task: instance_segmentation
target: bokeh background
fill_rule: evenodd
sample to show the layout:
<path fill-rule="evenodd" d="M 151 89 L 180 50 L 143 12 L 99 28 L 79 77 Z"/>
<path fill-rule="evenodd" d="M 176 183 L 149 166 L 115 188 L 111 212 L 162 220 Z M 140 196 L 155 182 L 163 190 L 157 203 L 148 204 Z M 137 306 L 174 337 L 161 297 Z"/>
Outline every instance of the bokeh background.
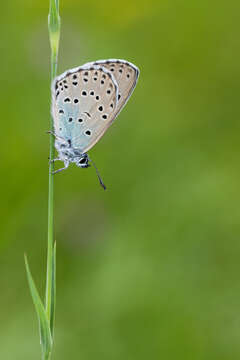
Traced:
<path fill-rule="evenodd" d="M 239 23 L 240 3 L 236 1 L 148 0 L 96 1 L 60 0 L 62 26 L 58 73 L 95 59 L 124 58 L 136 64 L 141 70 L 139 82 L 133 96 L 116 121 L 90 153 L 100 170 L 108 189 L 105 193 L 99 185 L 93 168 L 83 170 L 73 166 L 55 177 L 55 225 L 57 245 L 57 302 L 56 339 L 53 359 L 138 360 L 142 359 L 233 360 L 240 358 L 240 159 L 240 105 L 239 101 L 240 85 L 240 27 Z M 1 106 L 1 191 L 0 264 L 0 358 L 6 360 L 40 359 L 40 351 L 37 320 L 30 296 L 24 267 L 23 254 L 27 252 L 34 277 L 42 295 L 45 283 L 49 139 L 45 132 L 49 127 L 50 94 L 49 89 L 49 50 L 47 26 L 48 1 L 14 0 L 1 2 L 0 28 L 1 72 L 0 102 Z"/>

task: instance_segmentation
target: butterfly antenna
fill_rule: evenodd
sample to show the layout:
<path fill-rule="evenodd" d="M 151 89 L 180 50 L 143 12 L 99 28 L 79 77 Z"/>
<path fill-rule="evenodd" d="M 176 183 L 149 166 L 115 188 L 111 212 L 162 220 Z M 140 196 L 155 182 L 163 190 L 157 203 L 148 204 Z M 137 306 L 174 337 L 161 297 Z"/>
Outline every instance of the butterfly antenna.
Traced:
<path fill-rule="evenodd" d="M 90 161 L 94 167 L 96 171 L 96 172 L 100 185 L 104 188 L 102 189 L 106 190 L 106 187 L 102 180 L 102 179 L 98 170 L 94 162 L 88 157 Z"/>

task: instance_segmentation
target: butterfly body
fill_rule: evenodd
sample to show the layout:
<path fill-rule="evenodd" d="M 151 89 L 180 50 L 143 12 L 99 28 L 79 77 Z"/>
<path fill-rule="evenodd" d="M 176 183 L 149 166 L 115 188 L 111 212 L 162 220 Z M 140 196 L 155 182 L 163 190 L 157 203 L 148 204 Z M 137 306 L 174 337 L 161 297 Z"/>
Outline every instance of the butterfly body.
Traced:
<path fill-rule="evenodd" d="M 58 156 L 57 160 L 63 161 L 65 166 L 63 169 L 67 168 L 69 163 L 73 162 L 80 167 L 88 167 L 89 158 L 87 152 L 95 145 L 115 119 L 126 103 L 135 87 L 139 74 L 138 68 L 134 65 L 124 60 L 109 59 L 88 63 L 84 65 L 67 71 L 56 78 L 52 84 L 52 114 L 54 122 L 54 126 L 55 146 L 58 152 Z"/>
<path fill-rule="evenodd" d="M 89 167 L 88 160 L 89 162 L 88 156 L 86 153 L 82 153 L 79 149 L 75 148 L 73 148 L 70 140 L 67 141 L 67 142 L 63 139 L 56 137 L 55 144 L 59 156 L 57 160 L 60 160 L 64 162 L 66 168 L 68 167 L 70 162 L 76 163 L 77 166 L 84 168 Z"/>

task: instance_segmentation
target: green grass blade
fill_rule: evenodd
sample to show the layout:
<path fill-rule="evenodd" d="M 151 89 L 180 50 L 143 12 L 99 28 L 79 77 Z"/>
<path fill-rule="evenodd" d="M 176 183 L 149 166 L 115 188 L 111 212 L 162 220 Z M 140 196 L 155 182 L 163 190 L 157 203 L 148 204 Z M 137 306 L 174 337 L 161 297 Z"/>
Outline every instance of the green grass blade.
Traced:
<path fill-rule="evenodd" d="M 38 318 L 39 322 L 40 330 L 41 344 L 43 353 L 45 356 L 49 354 L 50 354 L 52 346 L 52 341 L 49 323 L 47 317 L 44 307 L 38 292 L 31 274 L 26 255 L 25 256 L 25 263 L 28 281 L 31 294 L 32 298 Z"/>

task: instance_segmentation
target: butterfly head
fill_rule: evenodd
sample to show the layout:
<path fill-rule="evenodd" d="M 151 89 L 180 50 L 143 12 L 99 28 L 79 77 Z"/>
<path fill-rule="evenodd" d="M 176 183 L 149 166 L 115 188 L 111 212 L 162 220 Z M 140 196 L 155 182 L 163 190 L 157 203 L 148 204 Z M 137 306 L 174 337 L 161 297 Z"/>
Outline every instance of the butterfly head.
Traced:
<path fill-rule="evenodd" d="M 81 157 L 77 157 L 75 160 L 75 162 L 78 167 L 84 168 L 88 168 L 90 166 L 89 163 L 89 159 L 87 154 L 82 154 Z"/>

